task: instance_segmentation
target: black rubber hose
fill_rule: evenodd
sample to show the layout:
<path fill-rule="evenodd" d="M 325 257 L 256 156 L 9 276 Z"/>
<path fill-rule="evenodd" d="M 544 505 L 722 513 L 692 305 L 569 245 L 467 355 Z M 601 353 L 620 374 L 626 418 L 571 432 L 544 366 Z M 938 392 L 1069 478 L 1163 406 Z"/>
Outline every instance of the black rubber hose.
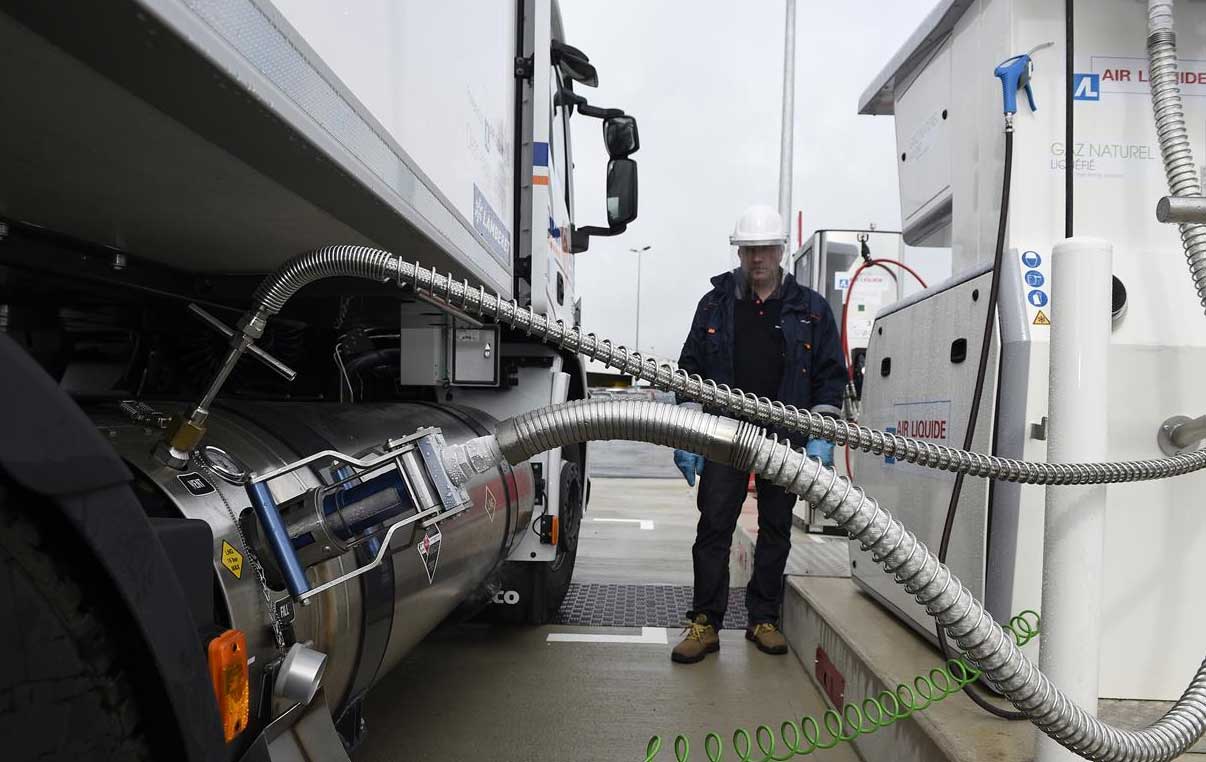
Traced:
<path fill-rule="evenodd" d="M 983 330 L 975 385 L 962 449 L 969 450 L 972 445 L 985 384 L 989 353 L 993 332 L 999 294 L 1011 184 L 1013 144 L 1013 132 L 1010 124 L 1005 130 L 1005 156 L 999 220 L 989 294 Z M 945 564 L 949 548 L 965 474 L 958 472 L 953 485 L 938 552 L 938 559 Z M 963 690 L 974 703 L 994 716 L 1011 721 L 1028 720 L 1027 716 L 1019 712 L 1004 709 L 995 705 L 977 691 L 972 684 L 964 685 Z M 953 655 L 943 628 L 937 627 L 937 634 L 941 651 L 945 659 L 957 658 L 958 654 Z"/>

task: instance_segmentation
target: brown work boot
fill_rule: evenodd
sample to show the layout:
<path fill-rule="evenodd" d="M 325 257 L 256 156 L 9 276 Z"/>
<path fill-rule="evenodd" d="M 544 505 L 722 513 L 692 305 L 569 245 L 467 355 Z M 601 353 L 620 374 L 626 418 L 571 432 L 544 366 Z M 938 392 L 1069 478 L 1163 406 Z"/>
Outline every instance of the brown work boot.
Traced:
<path fill-rule="evenodd" d="M 779 655 L 786 654 L 788 650 L 786 639 L 776 625 L 771 623 L 760 623 L 746 629 L 746 639 L 754 642 L 758 649 L 767 654 Z"/>
<path fill-rule="evenodd" d="M 708 618 L 705 614 L 697 614 L 693 621 L 689 622 L 684 630 L 684 638 L 672 651 L 671 657 L 673 662 L 687 664 L 699 662 L 709 653 L 717 652 L 720 646 L 718 634 L 715 627 L 709 623 Z"/>

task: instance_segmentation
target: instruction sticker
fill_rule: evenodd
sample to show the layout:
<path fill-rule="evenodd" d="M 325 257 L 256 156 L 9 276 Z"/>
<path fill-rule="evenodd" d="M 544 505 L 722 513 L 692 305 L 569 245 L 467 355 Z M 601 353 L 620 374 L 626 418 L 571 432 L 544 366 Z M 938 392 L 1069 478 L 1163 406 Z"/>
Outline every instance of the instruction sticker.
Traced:
<path fill-rule="evenodd" d="M 1037 250 L 1024 250 L 1019 253 L 1021 267 L 1020 272 L 1026 319 L 1032 330 L 1032 337 L 1042 340 L 1047 340 L 1048 331 L 1035 329 L 1048 329 L 1051 324 L 1051 300 L 1050 291 L 1051 285 L 1050 264 Z"/>
<path fill-rule="evenodd" d="M 429 580 L 429 584 L 433 582 L 438 562 L 442 541 L 442 534 L 437 526 L 427 527 L 424 537 L 417 544 L 418 553 L 425 567 Z"/>
<path fill-rule="evenodd" d="M 494 521 L 494 516 L 497 506 L 497 501 L 491 488 L 487 486 L 486 495 L 484 502 L 485 509 L 491 521 Z"/>
<path fill-rule="evenodd" d="M 221 548 L 221 564 L 237 579 L 241 579 L 244 558 L 242 554 L 227 541 L 223 540 Z"/>
<path fill-rule="evenodd" d="M 176 476 L 179 481 L 192 496 L 201 496 L 212 493 L 216 490 L 211 483 L 201 475 L 195 472 L 190 472 Z"/>
<path fill-rule="evenodd" d="M 276 601 L 275 605 L 276 619 L 283 625 L 293 624 L 295 617 L 295 611 L 292 600 L 286 597 Z"/>

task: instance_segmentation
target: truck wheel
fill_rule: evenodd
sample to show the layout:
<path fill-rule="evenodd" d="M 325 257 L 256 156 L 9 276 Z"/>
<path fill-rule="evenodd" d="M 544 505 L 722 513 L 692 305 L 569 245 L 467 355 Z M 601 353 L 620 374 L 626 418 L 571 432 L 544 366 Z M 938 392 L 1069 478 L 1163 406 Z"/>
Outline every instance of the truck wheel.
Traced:
<path fill-rule="evenodd" d="M 568 590 L 576 559 L 579 532 L 583 513 L 583 490 L 580 466 L 576 462 L 568 461 L 562 464 L 560 483 L 560 525 L 557 558 L 550 563 L 505 562 L 501 570 L 500 590 L 492 605 L 486 606 L 481 615 L 486 621 L 507 624 L 544 624 L 555 617 Z"/>
<path fill-rule="evenodd" d="M 117 760 L 140 762 L 153 758 L 143 730 L 127 666 L 120 662 L 118 642 L 141 651 L 140 639 L 128 633 L 116 612 L 120 610 L 95 574 L 88 574 L 82 553 L 71 554 L 71 543 L 49 541 L 50 534 L 20 513 L 19 502 L 34 509 L 33 501 L 0 486 L 0 654 L 0 737 L 4 737 L 5 760 Z"/>
<path fill-rule="evenodd" d="M 560 498 L 558 554 L 553 562 L 543 565 L 544 609 L 541 624 L 555 617 L 569 589 L 576 560 L 580 527 L 584 510 L 583 489 L 580 467 L 576 462 L 568 461 L 562 464 L 559 492 Z"/>

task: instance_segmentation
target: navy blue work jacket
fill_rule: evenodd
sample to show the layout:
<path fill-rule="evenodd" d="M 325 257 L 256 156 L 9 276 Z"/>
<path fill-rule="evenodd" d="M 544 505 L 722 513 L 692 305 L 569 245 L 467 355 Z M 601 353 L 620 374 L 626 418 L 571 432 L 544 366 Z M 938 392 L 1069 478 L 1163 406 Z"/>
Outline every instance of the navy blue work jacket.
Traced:
<path fill-rule="evenodd" d="M 779 384 L 778 400 L 802 409 L 838 415 L 841 410 L 843 390 L 848 378 L 835 319 L 827 302 L 816 292 L 798 284 L 793 276 L 788 274 L 781 285 L 777 296 L 782 300 L 780 323 L 784 345 L 784 372 Z M 679 358 L 679 368 L 722 384 L 734 385 L 734 358 L 735 334 L 734 305 L 742 285 L 734 272 L 726 272 L 712 278 L 713 289 L 700 300 L 688 335 Z"/>

